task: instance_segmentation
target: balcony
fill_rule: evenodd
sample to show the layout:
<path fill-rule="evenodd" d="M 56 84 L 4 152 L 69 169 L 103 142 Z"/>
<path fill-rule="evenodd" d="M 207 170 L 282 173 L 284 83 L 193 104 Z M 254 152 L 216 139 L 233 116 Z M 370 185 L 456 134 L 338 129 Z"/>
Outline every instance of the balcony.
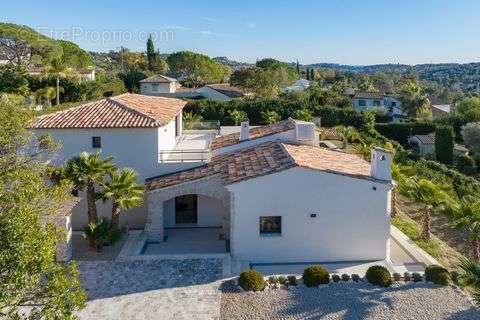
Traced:
<path fill-rule="evenodd" d="M 192 163 L 199 162 L 204 163 L 209 162 L 211 157 L 210 144 L 217 134 L 216 130 L 184 130 L 182 135 L 173 149 L 169 150 L 160 150 L 158 157 L 160 163 L 185 163 L 189 162 Z"/>

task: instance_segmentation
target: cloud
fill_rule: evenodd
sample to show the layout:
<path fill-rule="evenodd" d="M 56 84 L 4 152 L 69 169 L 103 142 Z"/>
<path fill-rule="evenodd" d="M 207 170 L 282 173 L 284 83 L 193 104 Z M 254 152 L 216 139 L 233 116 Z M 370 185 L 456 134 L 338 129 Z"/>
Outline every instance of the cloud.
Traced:
<path fill-rule="evenodd" d="M 176 25 L 172 25 L 168 26 L 164 26 L 163 29 L 172 30 L 190 30 L 190 28 L 188 27 Z"/>

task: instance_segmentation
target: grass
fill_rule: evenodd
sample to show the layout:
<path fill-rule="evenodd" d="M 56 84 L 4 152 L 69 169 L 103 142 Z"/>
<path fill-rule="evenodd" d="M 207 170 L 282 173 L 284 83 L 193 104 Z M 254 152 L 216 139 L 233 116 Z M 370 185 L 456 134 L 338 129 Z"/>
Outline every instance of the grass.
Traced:
<path fill-rule="evenodd" d="M 446 243 L 434 235 L 432 235 L 430 240 L 428 241 L 421 239 L 421 226 L 414 220 L 405 214 L 400 212 L 390 221 L 396 227 L 421 248 L 438 260 L 441 264 L 450 269 L 458 269 L 458 264 L 463 255 L 451 247 Z"/>

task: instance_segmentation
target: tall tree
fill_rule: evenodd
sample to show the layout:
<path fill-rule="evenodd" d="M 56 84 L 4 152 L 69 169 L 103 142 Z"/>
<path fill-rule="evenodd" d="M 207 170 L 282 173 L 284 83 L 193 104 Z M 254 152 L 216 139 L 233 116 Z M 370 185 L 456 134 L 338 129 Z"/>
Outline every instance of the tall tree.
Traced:
<path fill-rule="evenodd" d="M 130 209 L 139 206 L 143 203 L 143 194 L 144 188 L 137 183 L 138 174 L 132 169 L 126 168 L 119 172 L 115 171 L 110 175 L 110 181 L 108 181 L 104 184 L 102 194 L 103 198 L 112 200 L 111 225 L 111 230 L 118 230 L 121 210 Z"/>
<path fill-rule="evenodd" d="M 148 65 L 148 70 L 153 71 L 155 67 L 157 58 L 155 50 L 154 45 L 152 38 L 152 37 L 151 33 L 147 41 L 147 50 L 146 50 Z"/>
<path fill-rule="evenodd" d="M 69 160 L 66 165 L 63 173 L 64 177 L 72 181 L 76 190 L 81 191 L 85 190 L 86 194 L 88 219 L 89 223 L 98 221 L 98 217 L 96 203 L 97 194 L 96 191 L 96 185 L 100 185 L 104 183 L 104 180 L 107 175 L 115 170 L 115 165 L 112 163 L 113 157 L 102 158 L 100 153 L 90 154 L 86 152 L 82 152 L 80 155 Z"/>
<path fill-rule="evenodd" d="M 14 103 L 6 98 L 0 98 L 0 282 L 0 319 L 75 319 L 74 312 L 85 305 L 86 297 L 78 278 L 78 270 L 75 263 L 64 265 L 55 261 L 56 243 L 61 240 L 62 234 L 54 225 L 46 222 L 44 218 L 58 216 L 62 204 L 69 199 L 69 184 L 48 184 L 49 176 L 48 162 L 57 145 L 47 137 L 35 139 L 29 134 L 26 128 L 33 115 L 21 105 Z M 28 148 L 29 154 L 24 153 Z"/>
<path fill-rule="evenodd" d="M 449 165 L 453 164 L 454 140 L 454 136 L 453 129 L 451 126 L 437 126 L 435 132 L 435 149 L 436 159 L 441 162 L 445 164 Z"/>
<path fill-rule="evenodd" d="M 45 70 L 46 74 L 54 76 L 56 81 L 56 105 L 60 104 L 60 78 L 64 78 L 68 76 L 71 76 L 76 75 L 75 71 L 71 68 L 60 58 L 54 58 L 50 63 Z"/>
<path fill-rule="evenodd" d="M 450 219 L 455 227 L 467 233 L 469 244 L 469 256 L 472 262 L 479 262 L 479 252 L 480 246 L 479 242 L 480 230 L 480 199 L 476 196 L 468 195 L 453 204 L 450 208 Z"/>

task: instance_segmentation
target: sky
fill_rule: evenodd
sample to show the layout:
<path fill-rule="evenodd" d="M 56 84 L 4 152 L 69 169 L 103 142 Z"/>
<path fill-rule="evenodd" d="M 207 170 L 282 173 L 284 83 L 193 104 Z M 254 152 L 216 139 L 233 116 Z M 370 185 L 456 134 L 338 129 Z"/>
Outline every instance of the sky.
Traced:
<path fill-rule="evenodd" d="M 476 0 L 311 0 L 291 0 L 195 1 L 187 0 L 153 1 L 101 0 L 65 1 L 49 0 L 48 5 L 38 0 L 1 0 L 0 21 L 28 25 L 49 36 L 73 41 L 85 49 L 95 51 L 117 50 L 122 46 L 137 51 L 144 51 L 146 38 L 152 33 L 157 48 L 164 54 L 182 50 L 189 50 L 213 56 L 226 56 L 237 61 L 252 62 L 267 57 L 271 57 L 290 62 L 298 60 L 303 64 L 322 62 L 359 65 L 390 63 L 415 64 L 423 63 L 480 62 L 480 1 Z"/>

